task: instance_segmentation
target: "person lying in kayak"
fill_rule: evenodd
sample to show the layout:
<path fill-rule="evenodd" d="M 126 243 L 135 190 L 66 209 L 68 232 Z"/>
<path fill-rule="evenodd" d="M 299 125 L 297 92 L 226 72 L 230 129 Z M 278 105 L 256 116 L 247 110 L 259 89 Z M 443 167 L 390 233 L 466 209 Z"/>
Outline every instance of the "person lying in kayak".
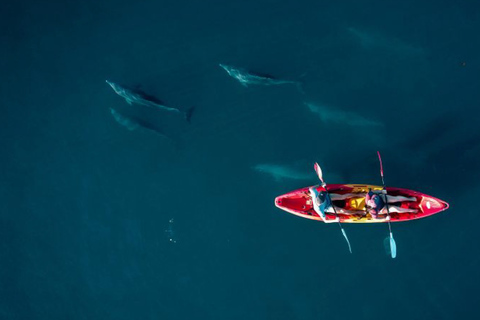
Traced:
<path fill-rule="evenodd" d="M 318 191 L 318 186 L 314 186 L 309 188 L 310 194 L 312 201 L 313 207 L 315 211 L 322 219 L 326 223 L 339 222 L 339 218 L 338 216 L 334 219 L 328 220 L 326 217 L 326 213 L 349 214 L 358 214 L 358 211 L 354 211 L 348 210 L 332 205 L 332 201 L 348 199 L 354 197 L 364 196 L 365 194 L 358 193 L 354 194 L 338 194 L 332 193 L 328 196 L 327 191 L 322 187 Z"/>
<path fill-rule="evenodd" d="M 379 217 L 380 214 L 397 213 L 407 213 L 411 212 L 414 213 L 418 211 L 415 209 L 403 208 L 392 204 L 395 203 L 410 201 L 416 201 L 416 197 L 393 196 L 382 193 L 383 190 L 376 192 L 370 190 L 365 197 L 365 204 L 367 212 L 375 219 L 383 219 Z M 388 201 L 388 212 L 386 204 L 385 200 Z M 391 218 L 387 215 L 386 219 Z"/>

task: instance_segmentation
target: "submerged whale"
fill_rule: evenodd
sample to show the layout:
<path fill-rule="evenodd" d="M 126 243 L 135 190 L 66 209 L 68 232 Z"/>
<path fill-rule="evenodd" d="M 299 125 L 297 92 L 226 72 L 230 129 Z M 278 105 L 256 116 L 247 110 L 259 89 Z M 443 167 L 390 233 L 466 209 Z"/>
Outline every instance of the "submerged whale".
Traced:
<path fill-rule="evenodd" d="M 169 107 L 162 101 L 153 96 L 147 94 L 140 90 L 131 88 L 106 80 L 106 83 L 110 85 L 115 92 L 117 94 L 126 100 L 130 105 L 135 104 L 156 108 L 167 111 L 176 113 L 183 114 L 186 120 L 189 122 L 194 108 L 191 108 L 185 112 L 173 107 Z"/>
<path fill-rule="evenodd" d="M 358 42 L 364 49 L 378 50 L 378 49 L 398 54 L 403 56 L 407 55 L 414 56 L 422 55 L 425 53 L 423 48 L 407 43 L 398 38 L 387 36 L 380 33 L 374 32 L 368 32 L 364 30 L 352 27 L 347 28 L 347 30 Z"/>
<path fill-rule="evenodd" d="M 161 130 L 152 124 L 131 116 L 128 116 L 112 108 L 109 109 L 111 113 L 116 122 L 125 127 L 130 131 L 135 130 L 139 128 L 142 128 L 160 135 L 163 137 L 168 138 Z"/>
<path fill-rule="evenodd" d="M 369 118 L 364 117 L 363 114 L 346 111 L 339 110 L 338 108 L 329 107 L 324 105 L 319 105 L 307 102 L 305 104 L 311 112 L 315 114 L 320 118 L 322 122 L 326 123 L 331 122 L 339 124 L 344 124 L 352 126 L 365 127 L 383 127 L 383 123 L 377 121 Z"/>
<path fill-rule="evenodd" d="M 248 87 L 248 85 L 265 85 L 263 86 L 276 85 L 292 84 L 300 86 L 300 82 L 296 81 L 290 80 L 279 79 L 267 74 L 263 74 L 251 72 L 240 68 L 236 68 L 228 65 L 222 64 L 218 65 L 225 70 L 229 75 L 239 81 L 243 86 Z"/>

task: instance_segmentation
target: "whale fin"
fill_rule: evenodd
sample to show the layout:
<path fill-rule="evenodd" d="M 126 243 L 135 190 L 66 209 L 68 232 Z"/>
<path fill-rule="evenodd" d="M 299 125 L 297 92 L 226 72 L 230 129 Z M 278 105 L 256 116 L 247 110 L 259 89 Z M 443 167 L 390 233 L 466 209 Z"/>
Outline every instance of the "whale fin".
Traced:
<path fill-rule="evenodd" d="M 185 118 L 188 123 L 191 123 L 191 118 L 193 113 L 195 109 L 195 107 L 192 107 L 188 109 L 185 113 Z"/>

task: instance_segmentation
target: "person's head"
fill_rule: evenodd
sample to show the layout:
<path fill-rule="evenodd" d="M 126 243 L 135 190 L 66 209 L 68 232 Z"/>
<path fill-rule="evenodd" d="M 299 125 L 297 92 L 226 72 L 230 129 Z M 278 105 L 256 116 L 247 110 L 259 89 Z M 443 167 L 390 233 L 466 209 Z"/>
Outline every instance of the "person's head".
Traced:
<path fill-rule="evenodd" d="M 370 192 L 369 191 L 369 195 L 366 199 L 365 206 L 368 213 L 372 215 L 375 219 L 378 215 L 379 210 L 381 209 L 379 205 L 381 201 L 381 198 L 377 194 Z"/>
<path fill-rule="evenodd" d="M 320 204 L 323 203 L 325 203 L 327 199 L 327 193 L 324 191 L 320 191 L 318 194 L 318 200 Z"/>
<path fill-rule="evenodd" d="M 374 196 L 369 198 L 368 200 L 367 198 L 366 205 L 367 209 L 370 208 L 376 208 L 375 198 L 374 200 L 375 194 Z"/>

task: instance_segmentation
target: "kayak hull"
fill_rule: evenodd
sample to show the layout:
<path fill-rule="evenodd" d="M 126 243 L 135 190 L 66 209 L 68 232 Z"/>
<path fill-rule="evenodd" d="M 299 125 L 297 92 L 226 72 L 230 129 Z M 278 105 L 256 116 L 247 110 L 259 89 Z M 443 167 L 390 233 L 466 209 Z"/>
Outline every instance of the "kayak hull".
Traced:
<path fill-rule="evenodd" d="M 342 195 L 349 195 L 348 199 L 340 200 L 333 199 L 334 205 L 338 208 L 337 212 L 341 223 L 378 223 L 387 222 L 386 215 L 379 215 L 379 219 L 375 219 L 365 211 L 365 195 L 370 190 L 383 190 L 382 186 L 359 184 L 334 184 L 326 186 L 329 194 Z M 449 204 L 443 200 L 415 191 L 407 189 L 386 187 L 386 191 L 389 196 L 400 196 L 415 199 L 415 201 L 408 201 L 389 204 L 389 209 L 396 205 L 400 211 L 412 211 L 410 212 L 393 212 L 395 208 L 392 209 L 390 215 L 390 222 L 398 222 L 414 220 L 424 218 L 443 211 L 449 208 Z M 275 198 L 275 205 L 280 209 L 298 216 L 309 219 L 323 221 L 319 215 L 314 210 L 311 196 L 309 191 L 309 187 L 305 187 L 288 193 Z M 326 213 L 327 220 L 333 220 L 337 217 L 332 213 Z M 322 186 L 313 186 L 319 190 L 323 190 Z"/>

